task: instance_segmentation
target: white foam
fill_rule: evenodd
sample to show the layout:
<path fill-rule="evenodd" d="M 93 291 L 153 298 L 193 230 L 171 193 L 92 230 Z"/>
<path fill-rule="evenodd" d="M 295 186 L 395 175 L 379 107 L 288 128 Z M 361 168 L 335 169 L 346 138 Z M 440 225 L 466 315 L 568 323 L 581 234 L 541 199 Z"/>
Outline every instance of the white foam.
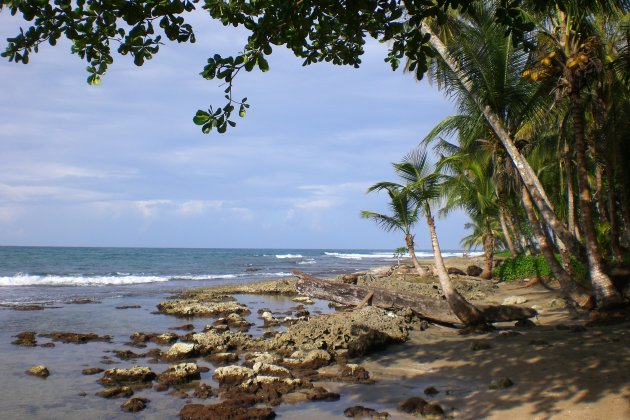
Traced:
<path fill-rule="evenodd" d="M 299 265 L 307 265 L 314 264 L 316 263 L 315 259 L 306 259 L 308 260 L 298 262 Z"/>
<path fill-rule="evenodd" d="M 344 259 L 360 260 L 365 259 L 394 259 L 393 253 L 372 253 L 368 254 L 358 253 L 346 253 L 328 252 L 324 252 L 325 255 L 330 256 L 337 258 Z"/>
<path fill-rule="evenodd" d="M 278 259 L 299 259 L 303 258 L 303 256 L 299 254 L 283 254 L 274 256 Z"/>
<path fill-rule="evenodd" d="M 0 277 L 0 286 L 87 286 L 110 285 L 118 285 L 148 283 L 169 281 L 170 277 L 164 276 L 144 276 L 140 275 L 118 276 L 61 276 L 51 275 L 41 276 L 18 273 L 16 276 L 10 276 Z"/>

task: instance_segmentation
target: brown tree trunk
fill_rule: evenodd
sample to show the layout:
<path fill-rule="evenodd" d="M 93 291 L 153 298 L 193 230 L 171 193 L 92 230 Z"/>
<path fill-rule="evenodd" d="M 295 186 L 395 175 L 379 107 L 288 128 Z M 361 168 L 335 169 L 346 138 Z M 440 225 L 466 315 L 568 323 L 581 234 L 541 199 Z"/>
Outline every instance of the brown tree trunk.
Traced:
<path fill-rule="evenodd" d="M 518 210 L 514 213 L 516 220 L 515 224 L 509 212 L 506 211 L 504 215 L 507 223 L 511 230 L 514 234 L 518 245 L 519 251 L 527 255 L 529 254 L 527 247 L 527 243 L 525 238 L 519 226 L 520 222 L 520 218 L 518 215 Z"/>
<path fill-rule="evenodd" d="M 405 236 L 405 240 L 408 251 L 412 260 L 412 262 L 417 271 L 419 275 L 423 276 L 424 274 L 422 269 L 418 261 L 417 257 L 415 253 L 414 242 L 414 236 L 410 234 L 406 234 Z"/>
<path fill-rule="evenodd" d="M 485 235 L 484 240 L 485 270 L 480 274 L 480 278 L 487 280 L 491 279 L 493 275 L 493 267 L 494 245 L 494 236 L 491 231 Z"/>
<path fill-rule="evenodd" d="M 605 273 L 601 254 L 599 250 L 591 206 L 591 196 L 588 183 L 588 173 L 584 132 L 584 121 L 582 101 L 578 87 L 574 87 L 571 96 L 572 116 L 574 128 L 576 159 L 576 165 L 578 184 L 581 222 L 586 246 L 587 258 L 591 280 L 597 305 L 600 308 L 606 308 L 621 303 L 623 298 L 612 282 L 611 278 Z"/>
<path fill-rule="evenodd" d="M 516 249 L 512 240 L 507 224 L 505 216 L 505 211 L 503 207 L 500 207 L 499 212 L 499 219 L 502 231 L 506 241 L 509 251 L 514 258 L 517 254 Z"/>
<path fill-rule="evenodd" d="M 522 186 L 522 199 L 526 214 L 535 236 L 539 244 L 540 250 L 548 263 L 552 272 L 560 284 L 562 292 L 566 299 L 574 303 L 579 307 L 585 309 L 590 308 L 592 304 L 591 296 L 587 293 L 577 284 L 573 280 L 556 259 L 553 250 L 548 241 L 536 216 L 530 194 L 524 186 Z"/>
<path fill-rule="evenodd" d="M 566 182 L 567 188 L 567 203 L 568 223 L 568 227 L 569 231 L 574 233 L 579 240 L 577 232 L 575 220 L 575 195 L 574 188 L 573 167 L 570 152 L 569 144 L 565 140 L 564 149 L 564 153 L 563 158 L 565 162 L 565 168 L 567 180 Z"/>
<path fill-rule="evenodd" d="M 612 164 L 610 163 L 610 159 L 607 159 L 606 166 L 607 183 L 608 185 L 607 191 L 608 195 L 608 209 L 610 228 L 611 251 L 614 261 L 619 262 L 622 260 L 622 253 L 620 245 L 620 238 L 615 191 L 615 184 Z"/>
<path fill-rule="evenodd" d="M 442 291 L 451 309 L 456 315 L 465 325 L 470 326 L 482 324 L 486 322 L 482 312 L 478 310 L 475 306 L 471 304 L 462 296 L 457 291 L 452 284 L 442 257 L 434 222 L 431 212 L 430 206 L 427 201 L 425 204 L 425 214 L 429 228 L 432 246 L 434 254 L 435 266 Z"/>

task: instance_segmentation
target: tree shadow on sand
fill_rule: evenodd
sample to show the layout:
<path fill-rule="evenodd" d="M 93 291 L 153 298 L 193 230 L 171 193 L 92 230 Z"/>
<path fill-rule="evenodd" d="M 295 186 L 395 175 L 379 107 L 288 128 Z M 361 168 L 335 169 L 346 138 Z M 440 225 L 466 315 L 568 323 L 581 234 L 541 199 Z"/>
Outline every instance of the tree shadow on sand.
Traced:
<path fill-rule="evenodd" d="M 630 410 L 630 343 L 630 323 L 616 325 L 586 328 L 576 325 L 539 326 L 525 330 L 518 330 L 519 335 L 513 335 L 504 329 L 481 335 L 457 336 L 455 332 L 444 339 L 423 340 L 422 335 L 431 332 L 414 332 L 417 336 L 410 342 L 390 348 L 388 352 L 366 358 L 365 363 L 375 362 L 383 366 L 403 369 L 407 362 L 409 368 L 396 383 L 407 383 L 407 390 L 401 388 L 400 401 L 410 395 L 423 396 L 422 391 L 428 384 L 434 386 L 441 392 L 433 398 L 445 408 L 454 407 L 458 414 L 465 418 L 485 418 L 500 410 L 508 410 L 529 404 L 531 416 L 552 416 L 560 413 L 567 404 L 595 403 L 608 395 L 617 394 L 627 402 L 626 411 Z M 490 381 L 509 377 L 515 384 L 507 389 L 489 390 Z"/>

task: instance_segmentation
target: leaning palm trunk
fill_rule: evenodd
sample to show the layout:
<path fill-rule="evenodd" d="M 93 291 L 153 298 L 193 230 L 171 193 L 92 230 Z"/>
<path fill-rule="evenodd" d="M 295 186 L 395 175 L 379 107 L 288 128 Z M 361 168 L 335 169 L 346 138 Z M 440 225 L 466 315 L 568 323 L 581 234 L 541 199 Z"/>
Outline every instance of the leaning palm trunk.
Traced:
<path fill-rule="evenodd" d="M 577 284 L 573 280 L 556 259 L 551 245 L 548 241 L 536 216 L 530 194 L 524 186 L 522 186 L 522 199 L 526 214 L 542 253 L 549 265 L 552 272 L 559 283 L 564 296 L 569 301 L 574 303 L 579 307 L 585 309 L 590 308 L 592 304 L 591 296 L 587 293 Z"/>
<path fill-rule="evenodd" d="M 538 208 L 545 219 L 550 225 L 554 232 L 566 245 L 572 253 L 577 254 L 581 253 L 581 245 L 557 217 L 543 187 L 535 173 L 525 158 L 517 149 L 511 136 L 503 124 L 500 118 L 490 107 L 482 102 L 475 93 L 471 82 L 465 77 L 456 61 L 451 58 L 446 47 L 425 22 L 422 22 L 422 31 L 430 35 L 429 41 L 442 60 L 451 70 L 470 96 L 478 106 L 484 117 L 507 152 L 521 178 L 534 199 Z"/>
<path fill-rule="evenodd" d="M 514 258 L 517 254 L 517 252 L 514 243 L 512 240 L 510 233 L 508 229 L 506 219 L 504 214 L 504 210 L 502 207 L 499 211 L 499 217 L 501 228 L 507 244 L 509 251 Z"/>
<path fill-rule="evenodd" d="M 434 222 L 429 204 L 425 202 L 425 213 L 430 232 L 431 240 L 435 261 L 435 265 L 441 287 L 445 297 L 451 309 L 460 320 L 467 326 L 477 325 L 485 323 L 484 315 L 473 305 L 468 302 L 453 286 L 442 257 L 437 235 Z"/>
<path fill-rule="evenodd" d="M 493 265 L 494 247 L 494 234 L 490 231 L 484 236 L 484 243 L 485 265 L 485 270 L 481 273 L 480 277 L 487 280 L 492 278 Z"/>
<path fill-rule="evenodd" d="M 622 300 L 621 295 L 612 282 L 611 278 L 604 272 L 602 257 L 598 246 L 591 205 L 591 196 L 588 184 L 588 172 L 586 156 L 586 147 L 584 133 L 584 120 L 582 102 L 579 90 L 574 87 L 571 96 L 572 115 L 574 128 L 576 159 L 576 164 L 579 194 L 580 213 L 586 248 L 588 265 L 596 302 L 598 307 L 604 308 L 619 304 Z"/>
<path fill-rule="evenodd" d="M 415 253 L 414 242 L 414 236 L 410 234 L 406 234 L 405 236 L 405 240 L 408 252 L 412 260 L 412 262 L 415 268 L 420 276 L 424 275 L 424 272 L 418 261 L 417 257 Z"/>

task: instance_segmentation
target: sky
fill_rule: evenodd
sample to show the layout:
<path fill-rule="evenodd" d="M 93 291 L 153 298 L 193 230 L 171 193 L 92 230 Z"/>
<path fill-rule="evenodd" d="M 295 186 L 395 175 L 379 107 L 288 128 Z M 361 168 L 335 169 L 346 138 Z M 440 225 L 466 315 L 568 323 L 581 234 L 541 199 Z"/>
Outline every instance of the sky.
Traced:
<path fill-rule="evenodd" d="M 227 133 L 205 135 L 191 120 L 197 110 L 223 104 L 223 90 L 219 81 L 202 79 L 199 75 L 208 57 L 217 52 L 227 55 L 241 50 L 247 35 L 241 30 L 219 26 L 201 13 L 190 18 L 198 38 L 195 44 L 165 44 L 158 55 L 138 68 L 130 57 L 116 56 L 100 87 L 87 85 L 86 63 L 71 53 L 68 42 L 42 46 L 26 65 L 0 60 L 0 245 L 276 248 L 338 248 L 391 249 L 405 245 L 401 233 L 381 231 L 373 222 L 359 218 L 361 209 L 387 213 L 385 193 L 366 194 L 367 187 L 376 182 L 395 179 L 391 165 L 413 149 L 435 124 L 454 112 L 452 104 L 435 88 L 385 64 L 386 46 L 370 41 L 360 69 L 324 63 L 303 67 L 300 60 L 279 46 L 270 57 L 270 71 L 238 75 L 234 96 L 249 98 L 249 114 Z M 467 217 L 456 211 L 437 224 L 442 249 L 458 249 Z M 6 48 L 6 38 L 17 34 L 20 22 L 5 11 L 0 14 L 0 51 Z M 431 249 L 428 228 L 422 223 L 416 227 L 416 249 Z"/>

